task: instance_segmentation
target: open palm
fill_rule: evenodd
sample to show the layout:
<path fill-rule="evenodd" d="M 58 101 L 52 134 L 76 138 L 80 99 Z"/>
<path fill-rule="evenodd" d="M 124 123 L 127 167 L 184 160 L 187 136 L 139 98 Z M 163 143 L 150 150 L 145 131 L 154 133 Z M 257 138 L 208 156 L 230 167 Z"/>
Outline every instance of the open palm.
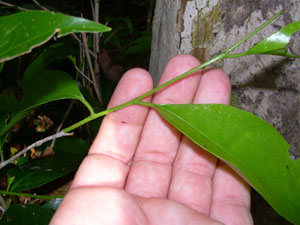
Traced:
<path fill-rule="evenodd" d="M 250 212 L 250 189 L 246 183 L 227 166 L 205 151 L 195 145 L 160 117 L 156 110 L 141 106 L 131 106 L 110 114 L 105 117 L 98 134 L 87 156 L 82 163 L 74 179 L 72 186 L 52 219 L 51 224 L 75 225 L 114 224 L 162 225 L 193 224 L 228 224 L 244 225 L 253 224 Z M 202 74 L 198 72 L 157 93 L 151 100 L 155 103 L 213 103 L 230 104 L 230 83 L 226 74 L 219 70 L 209 70 Z M 119 105 L 144 93 L 152 88 L 152 79 L 147 71 L 140 69 L 133 69 L 124 74 L 112 98 L 108 107 Z M 188 55 L 178 55 L 170 60 L 163 73 L 160 83 L 163 83 L 198 65 L 197 59 Z M 149 97 L 144 101 L 151 101 Z"/>

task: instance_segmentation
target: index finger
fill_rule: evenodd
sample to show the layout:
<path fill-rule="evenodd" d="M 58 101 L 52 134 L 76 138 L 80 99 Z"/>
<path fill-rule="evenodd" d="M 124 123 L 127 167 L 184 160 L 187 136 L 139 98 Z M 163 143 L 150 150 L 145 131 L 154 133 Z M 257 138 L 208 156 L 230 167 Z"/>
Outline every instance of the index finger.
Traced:
<path fill-rule="evenodd" d="M 123 188 L 129 169 L 128 162 L 130 161 L 135 151 L 140 135 L 146 116 L 148 112 L 148 108 L 136 105 L 132 105 L 109 114 L 105 116 L 97 136 L 94 141 L 90 149 L 87 157 L 85 158 L 77 172 L 71 188 L 86 186 L 106 186 L 119 188 Z M 150 75 L 147 71 L 140 69 L 132 69 L 123 75 L 112 97 L 108 107 L 109 108 L 119 105 L 139 96 L 152 89 L 152 79 Z M 150 101 L 150 96 L 144 100 L 146 101 Z"/>

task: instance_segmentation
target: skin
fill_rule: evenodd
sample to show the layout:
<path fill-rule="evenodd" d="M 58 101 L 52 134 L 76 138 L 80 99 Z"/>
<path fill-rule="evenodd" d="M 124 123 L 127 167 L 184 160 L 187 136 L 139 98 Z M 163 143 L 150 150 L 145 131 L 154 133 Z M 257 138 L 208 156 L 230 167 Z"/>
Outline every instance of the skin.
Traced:
<path fill-rule="evenodd" d="M 51 225 L 113 224 L 162 225 L 211 224 L 242 225 L 253 224 L 250 209 L 250 188 L 234 171 L 213 156 L 195 145 L 166 122 L 155 110 L 142 106 L 134 105 L 109 114 L 104 119 L 98 134 L 86 157 L 79 168 L 69 191 L 51 221 Z M 161 91 L 155 94 L 151 100 L 155 103 L 212 103 L 229 104 L 231 87 L 227 76 L 222 70 L 214 69 L 203 72 L 197 72 Z M 152 88 L 152 80 L 150 75 L 147 71 L 140 69 L 132 69 L 125 73 L 114 93 L 108 107 L 113 107 L 139 96 Z M 198 65 L 199 61 L 194 57 L 187 55 L 177 55 L 168 62 L 160 80 L 161 84 Z M 143 100 L 150 102 L 150 97 Z"/>

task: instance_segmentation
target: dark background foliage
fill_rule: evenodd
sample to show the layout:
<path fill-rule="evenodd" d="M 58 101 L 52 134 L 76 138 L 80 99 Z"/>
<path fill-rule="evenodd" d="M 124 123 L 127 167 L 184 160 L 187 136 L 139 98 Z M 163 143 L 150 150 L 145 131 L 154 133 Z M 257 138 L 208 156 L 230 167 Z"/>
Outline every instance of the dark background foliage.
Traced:
<path fill-rule="evenodd" d="M 103 104 L 98 101 L 94 90 L 81 78 L 69 57 L 74 56 L 76 62 L 80 62 L 80 44 L 70 35 L 58 39 L 54 37 L 47 43 L 35 49 L 30 53 L 6 62 L 0 74 L 0 93 L 4 93 L 21 100 L 23 96 L 23 92 L 19 85 L 27 68 L 41 55 L 47 65 L 47 69 L 64 71 L 77 81 L 78 86 L 85 97 L 93 107 L 96 112 L 105 109 L 113 91 L 123 73 L 130 68 L 137 67 L 148 69 L 151 40 L 151 24 L 154 1 L 148 0 L 136 1 L 126 0 L 110 1 L 100 1 L 100 22 L 112 28 L 111 32 L 100 34 L 100 50 L 97 54 L 100 71 L 97 78 L 100 84 Z M 49 148 L 49 142 L 31 151 L 22 157 L 15 161 L 15 165 L 10 164 L 0 170 L 0 189 L 5 190 L 44 195 L 64 195 L 77 168 L 86 153 L 98 130 L 101 123 L 101 118 L 77 129 L 73 137 L 56 140 L 54 147 Z M 7 159 L 30 144 L 57 131 L 63 119 L 67 115 L 62 127 L 69 126 L 88 116 L 89 112 L 80 102 L 72 100 L 60 100 L 43 105 L 33 111 L 25 118 L 14 126 L 7 138 L 3 147 L 4 158 Z M 73 16 L 82 17 L 93 20 L 91 2 L 84 0 L 77 1 L 63 0 L 41 0 L 37 2 L 51 11 L 59 12 Z M 29 198 L 18 196 L 4 196 L 4 200 L 9 207 L 0 224 L 15 224 L 6 222 L 13 216 L 20 213 L 18 206 L 29 202 L 52 210 L 57 207 L 59 199 L 47 201 L 41 199 Z M 9 15 L 20 11 L 17 7 L 29 9 L 43 10 L 31 0 L 8 0 L 4 2 L 14 5 L 16 7 L 8 7 L 0 4 L 0 16 Z M 40 220 L 40 224 L 47 224 L 51 212 L 39 208 L 27 207 L 24 211 L 25 215 L 33 211 L 46 219 L 44 223 Z M 89 49 L 93 48 L 92 36 L 88 36 Z M 21 221 L 12 219 L 16 224 Z M 28 222 L 22 224 L 30 224 L 30 219 Z M 10 179 L 14 180 L 10 185 Z"/>

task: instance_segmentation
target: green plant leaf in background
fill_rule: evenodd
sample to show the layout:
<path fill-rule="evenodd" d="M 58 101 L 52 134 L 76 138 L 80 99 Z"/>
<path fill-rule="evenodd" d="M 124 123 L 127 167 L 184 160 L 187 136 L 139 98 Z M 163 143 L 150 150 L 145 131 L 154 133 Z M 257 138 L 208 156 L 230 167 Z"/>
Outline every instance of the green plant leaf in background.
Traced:
<path fill-rule="evenodd" d="M 230 54 L 226 57 L 230 58 L 231 57 L 237 57 L 249 55 L 259 54 L 276 55 L 283 56 L 287 57 L 300 58 L 300 56 L 299 55 L 291 54 L 288 50 L 288 45 L 290 41 L 293 34 L 300 30 L 300 21 L 295 21 L 282 28 L 268 37 L 261 41 L 245 52 L 237 54 Z"/>
<path fill-rule="evenodd" d="M 254 188 L 265 198 L 276 211 L 287 219 L 296 224 L 300 224 L 300 192 L 296 190 L 300 185 L 300 161 L 292 160 L 289 155 L 289 145 L 277 131 L 275 128 L 260 118 L 252 114 L 234 107 L 223 105 L 214 104 L 192 105 L 156 105 L 145 102 L 145 105 L 152 106 L 169 122 L 194 142 L 208 151 L 231 165 L 243 174 Z"/>
<path fill-rule="evenodd" d="M 80 92 L 75 82 L 69 75 L 62 71 L 58 71 L 44 70 L 39 74 L 35 74 L 35 76 L 30 79 L 26 79 L 19 82 L 19 84 L 22 88 L 23 92 L 23 97 L 21 101 L 17 101 L 10 96 L 4 94 L 0 94 L 0 111 L 7 111 L 12 113 L 10 121 L 5 128 L 0 131 L 0 136 L 4 135 L 7 132 L 18 122 L 26 116 L 31 111 L 37 107 L 48 102 L 56 100 L 65 99 L 76 99 L 80 101 L 93 113 L 93 109 L 89 104 L 84 98 Z"/>
<path fill-rule="evenodd" d="M 151 47 L 152 36 L 151 32 L 142 32 L 142 36 L 133 41 L 134 42 L 130 45 L 128 47 L 124 52 L 123 54 L 125 55 L 141 53 L 142 52 L 150 51 Z"/>
<path fill-rule="evenodd" d="M 6 112 L 1 112 L 0 110 L 0 131 L 5 128 L 6 124 L 7 124 L 7 120 L 9 119 L 8 113 Z M 6 135 L 0 136 L 0 156 L 2 161 L 4 158 L 3 152 L 2 149 L 5 141 L 8 135 L 7 133 Z"/>
<path fill-rule="evenodd" d="M 71 137 L 66 137 L 61 139 L 57 139 L 54 147 L 55 155 L 33 160 L 21 166 L 10 169 L 6 172 L 10 176 L 15 177 L 15 179 L 11 186 L 10 191 L 14 191 L 17 192 L 31 189 L 39 187 L 76 170 L 87 153 L 89 148 L 89 146 L 84 140 Z"/>
<path fill-rule="evenodd" d="M 15 179 L 11 186 L 10 191 L 17 192 L 25 190 L 28 190 L 39 187 L 50 182 L 68 174 L 76 170 L 80 164 L 82 159 L 76 155 L 68 154 L 60 154 L 58 155 L 50 156 L 34 160 L 31 161 L 19 167 L 14 168 L 7 171 L 7 175 L 15 177 Z"/>
<path fill-rule="evenodd" d="M 34 61 L 30 63 L 30 64 L 26 69 L 23 76 L 23 79 L 30 79 L 32 75 L 33 76 L 37 74 L 37 73 L 42 74 L 42 71 L 46 69 L 50 64 L 57 60 L 67 58 L 71 55 L 76 55 L 76 49 L 66 45 L 64 42 L 55 42 L 55 43 L 44 48 L 42 52 L 36 57 Z"/>
<path fill-rule="evenodd" d="M 9 116 L 7 112 L 1 112 L 0 110 L 0 130 L 4 129 L 6 125 L 7 121 L 9 118 Z M 1 149 L 1 144 L 0 147 Z"/>
<path fill-rule="evenodd" d="M 0 75 L 1 73 L 5 63 L 3 62 L 4 63 L 0 63 Z"/>
<path fill-rule="evenodd" d="M 0 222 L 0 225 L 48 225 L 53 215 L 52 211 L 44 207 L 32 204 L 27 204 L 23 205 L 15 205 L 11 206 L 8 210 L 5 211 Z"/>
<path fill-rule="evenodd" d="M 48 201 L 44 204 L 42 206 L 45 208 L 49 209 L 53 211 L 56 211 L 58 207 L 62 201 L 62 198 L 54 198 L 56 199 L 52 199 Z"/>
<path fill-rule="evenodd" d="M 98 23 L 81 18 L 66 15 L 59 13 L 54 13 L 46 11 L 27 11 L 21 12 L 12 15 L 0 17 L 0 62 L 3 62 L 29 52 L 35 47 L 39 46 L 51 39 L 56 33 L 59 37 L 78 32 L 103 32 L 110 31 L 110 28 Z"/>

